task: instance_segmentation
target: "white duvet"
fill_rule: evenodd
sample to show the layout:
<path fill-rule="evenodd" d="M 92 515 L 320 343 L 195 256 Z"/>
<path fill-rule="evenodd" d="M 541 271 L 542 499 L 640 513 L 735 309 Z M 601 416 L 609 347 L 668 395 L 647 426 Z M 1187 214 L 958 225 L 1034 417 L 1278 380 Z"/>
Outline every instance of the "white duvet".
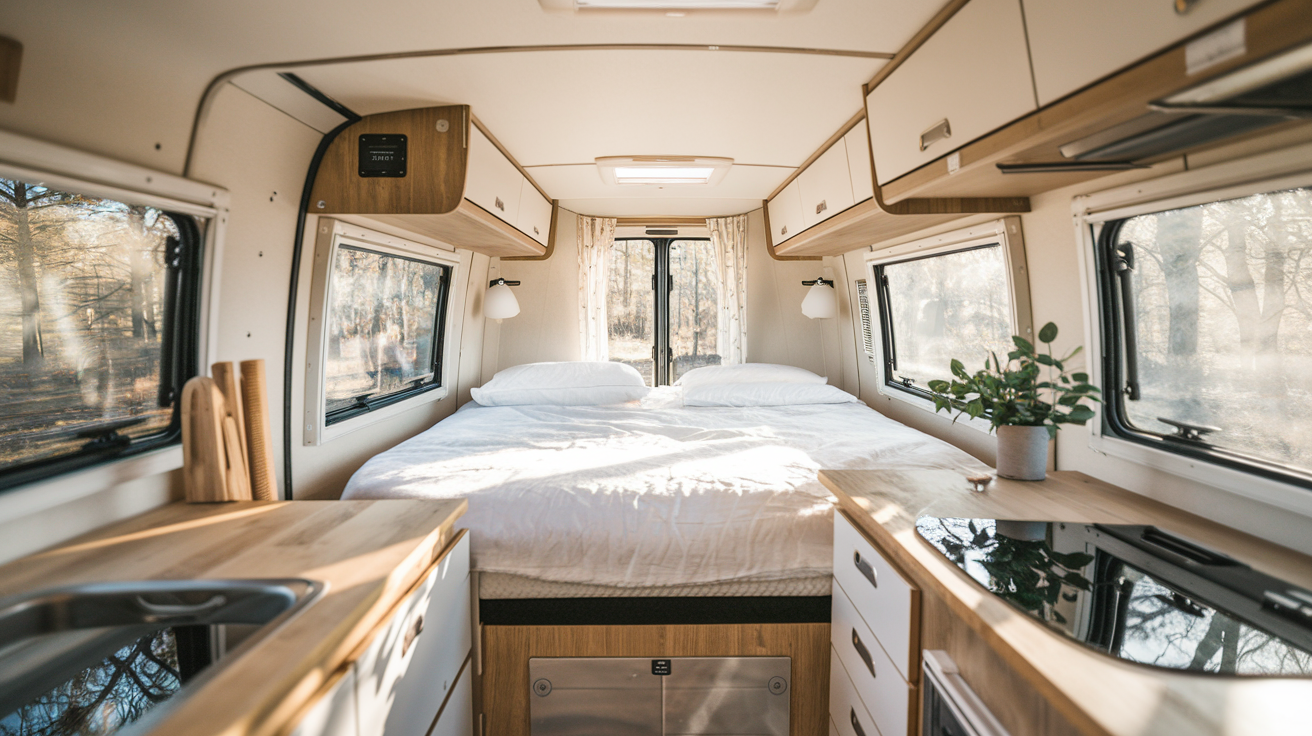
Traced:
<path fill-rule="evenodd" d="M 472 404 L 423 433 L 369 460 L 349 481 L 343 498 L 468 498 L 469 510 L 461 522 L 472 531 L 472 561 L 474 570 L 521 575 L 546 581 L 632 587 L 778 580 L 829 574 L 832 566 L 832 497 L 815 478 L 820 468 L 905 468 L 950 467 L 979 472 L 986 467 L 960 450 L 855 403 L 747 408 L 683 408 L 674 389 L 658 389 L 644 401 L 617 406 L 532 406 L 480 407 Z"/>

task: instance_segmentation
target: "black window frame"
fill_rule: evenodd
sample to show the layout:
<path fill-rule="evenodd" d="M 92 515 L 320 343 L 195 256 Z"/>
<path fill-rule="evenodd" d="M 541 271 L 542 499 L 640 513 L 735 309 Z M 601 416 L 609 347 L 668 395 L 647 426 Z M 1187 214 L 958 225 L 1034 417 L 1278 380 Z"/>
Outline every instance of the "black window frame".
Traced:
<path fill-rule="evenodd" d="M 332 310 L 332 281 L 337 254 L 342 248 L 389 258 L 409 261 L 439 268 L 441 274 L 439 286 L 431 361 L 432 372 L 426 379 L 411 381 L 404 387 L 392 392 L 375 397 L 357 398 L 354 404 L 330 411 L 325 410 L 322 421 L 325 428 L 372 412 L 443 387 L 444 357 L 450 296 L 454 270 L 454 265 L 430 259 L 374 249 L 355 244 L 337 243 L 333 249 L 333 259 L 327 266 L 328 296 L 324 305 L 325 314 Z M 325 362 L 319 378 L 326 406 L 327 378 L 327 366 Z M 329 328 L 329 321 L 326 314 L 322 322 L 325 333 Z"/>
<path fill-rule="evenodd" d="M 878 318 L 880 323 L 880 341 L 883 385 L 931 402 L 934 397 L 927 387 L 919 387 L 911 378 L 895 379 L 894 375 L 897 369 L 896 350 L 896 338 L 892 318 L 892 299 L 885 271 L 886 267 L 995 247 L 1001 250 L 1004 260 L 1008 260 L 1007 243 L 999 237 L 996 241 L 971 245 L 959 248 L 952 248 L 921 255 L 916 255 L 880 262 L 873 265 L 873 277 L 877 299 Z M 1013 292 L 1006 295 L 1011 301 L 1014 314 L 1016 296 Z M 1012 332 L 1017 329 L 1013 317 Z"/>
<path fill-rule="evenodd" d="M 98 438 L 90 440 L 76 451 L 13 465 L 0 471 L 0 492 L 182 443 L 181 395 L 183 384 L 199 373 L 199 350 L 202 303 L 205 236 L 200 217 L 159 207 L 160 213 L 175 223 L 179 237 L 168 236 L 166 248 L 165 323 L 161 333 L 159 401 L 161 406 L 172 404 L 170 423 L 161 431 L 135 438 L 112 431 Z M 125 204 L 133 202 L 114 199 Z"/>
<path fill-rule="evenodd" d="M 645 241 L 653 243 L 655 250 L 655 273 L 652 286 L 652 297 L 655 301 L 653 314 L 655 318 L 653 328 L 653 386 L 664 386 L 673 384 L 673 372 L 675 361 L 670 341 L 669 306 L 669 294 L 673 292 L 674 283 L 670 263 L 670 246 L 676 242 L 711 242 L 710 237 L 697 237 L 645 236 L 619 237 L 615 238 L 612 244 L 623 241 Z M 658 283 L 665 283 L 666 287 L 663 299 L 657 297 L 657 287 Z"/>
<path fill-rule="evenodd" d="M 1131 387 L 1129 373 L 1134 367 L 1126 364 L 1126 328 L 1118 266 L 1121 259 L 1117 252 L 1120 231 L 1125 222 L 1140 215 L 1136 214 L 1089 225 L 1093 237 L 1098 299 L 1097 312 L 1100 325 L 1100 356 L 1102 401 L 1100 410 L 1102 431 L 1105 436 L 1277 481 L 1312 490 L 1312 473 L 1296 467 L 1211 444 L 1201 440 L 1186 440 L 1134 426 L 1128 419 L 1125 401 L 1137 391 L 1137 386 Z"/>

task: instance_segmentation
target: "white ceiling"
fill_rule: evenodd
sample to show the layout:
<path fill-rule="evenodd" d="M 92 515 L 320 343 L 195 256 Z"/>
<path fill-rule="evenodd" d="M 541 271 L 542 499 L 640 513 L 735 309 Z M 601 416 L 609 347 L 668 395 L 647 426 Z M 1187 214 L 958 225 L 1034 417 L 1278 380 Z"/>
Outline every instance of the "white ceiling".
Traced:
<path fill-rule="evenodd" d="M 808 14 L 698 15 L 548 13 L 534 0 L 226 0 L 222 2 L 178 2 L 171 0 L 41 3 L 0 0 L 0 32 L 25 44 L 17 104 L 0 104 L 0 127 L 170 171 L 181 171 L 196 108 L 210 80 L 236 68 L 414 51 L 577 44 L 662 44 L 735 45 L 892 54 L 929 20 L 946 0 L 820 0 Z M 597 156 L 647 153 L 728 156 L 749 164 L 795 167 L 861 106 L 859 88 L 884 62 L 869 58 L 791 53 L 612 50 L 473 54 L 297 68 L 297 73 L 361 113 L 449 102 L 467 103 L 522 164 L 584 164 Z M 571 201 L 622 199 L 636 213 L 644 208 L 628 195 L 601 198 L 590 179 L 564 171 L 546 175 L 542 185 L 554 196 Z M 719 193 L 698 192 L 690 199 L 758 200 L 773 188 L 764 172 L 753 172 Z M 776 185 L 787 172 L 772 172 Z"/>

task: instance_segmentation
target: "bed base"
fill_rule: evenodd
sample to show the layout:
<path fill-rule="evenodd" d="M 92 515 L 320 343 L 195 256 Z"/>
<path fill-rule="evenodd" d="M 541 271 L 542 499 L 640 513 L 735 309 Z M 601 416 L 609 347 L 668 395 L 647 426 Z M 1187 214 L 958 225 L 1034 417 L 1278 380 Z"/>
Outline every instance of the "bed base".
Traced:
<path fill-rule="evenodd" d="M 752 623 L 744 624 L 584 625 L 481 625 L 481 676 L 478 683 L 478 711 L 481 736 L 530 736 L 530 699 L 529 659 L 535 657 L 664 657 L 791 656 L 790 736 L 827 736 L 830 651 L 830 625 L 826 623 Z"/>

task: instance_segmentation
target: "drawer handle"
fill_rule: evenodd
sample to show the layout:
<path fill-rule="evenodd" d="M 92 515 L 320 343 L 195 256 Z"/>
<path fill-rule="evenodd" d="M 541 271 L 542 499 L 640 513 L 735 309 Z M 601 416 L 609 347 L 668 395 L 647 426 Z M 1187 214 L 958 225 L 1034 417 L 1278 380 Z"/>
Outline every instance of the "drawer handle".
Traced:
<path fill-rule="evenodd" d="M 817 215 L 827 210 L 827 201 L 822 200 L 817 206 L 816 204 L 815 213 Z"/>
<path fill-rule="evenodd" d="M 406 633 L 403 641 L 402 650 L 402 657 L 406 656 L 413 643 L 423 631 L 424 622 L 424 618 L 421 614 L 414 621 Z"/>
<path fill-rule="evenodd" d="M 781 235 L 787 235 L 788 231 L 788 230 L 787 226 L 783 226 L 780 231 Z"/>
<path fill-rule="evenodd" d="M 499 198 L 495 198 L 495 206 L 500 210 L 504 211 L 505 207 L 503 201 Z"/>
<path fill-rule="evenodd" d="M 920 149 L 922 152 L 938 141 L 949 138 L 952 136 L 949 120 L 945 118 L 929 128 L 920 135 Z"/>
<path fill-rule="evenodd" d="M 538 227 L 534 226 L 533 229 L 534 234 L 536 235 L 540 234 L 539 231 Z"/>
<path fill-rule="evenodd" d="M 854 708 L 850 708 L 850 716 L 851 724 L 857 736 L 866 736 L 866 734 L 858 719 Z"/>
<path fill-rule="evenodd" d="M 873 587 L 878 588 L 876 571 L 867 560 L 863 559 L 859 551 L 854 551 L 854 563 L 860 573 L 870 582 Z"/>
<path fill-rule="evenodd" d="M 854 628 L 852 631 L 852 639 L 853 645 L 860 657 L 867 667 L 872 677 L 877 677 L 874 666 L 872 656 L 869 650 L 860 639 L 857 632 Z"/>

